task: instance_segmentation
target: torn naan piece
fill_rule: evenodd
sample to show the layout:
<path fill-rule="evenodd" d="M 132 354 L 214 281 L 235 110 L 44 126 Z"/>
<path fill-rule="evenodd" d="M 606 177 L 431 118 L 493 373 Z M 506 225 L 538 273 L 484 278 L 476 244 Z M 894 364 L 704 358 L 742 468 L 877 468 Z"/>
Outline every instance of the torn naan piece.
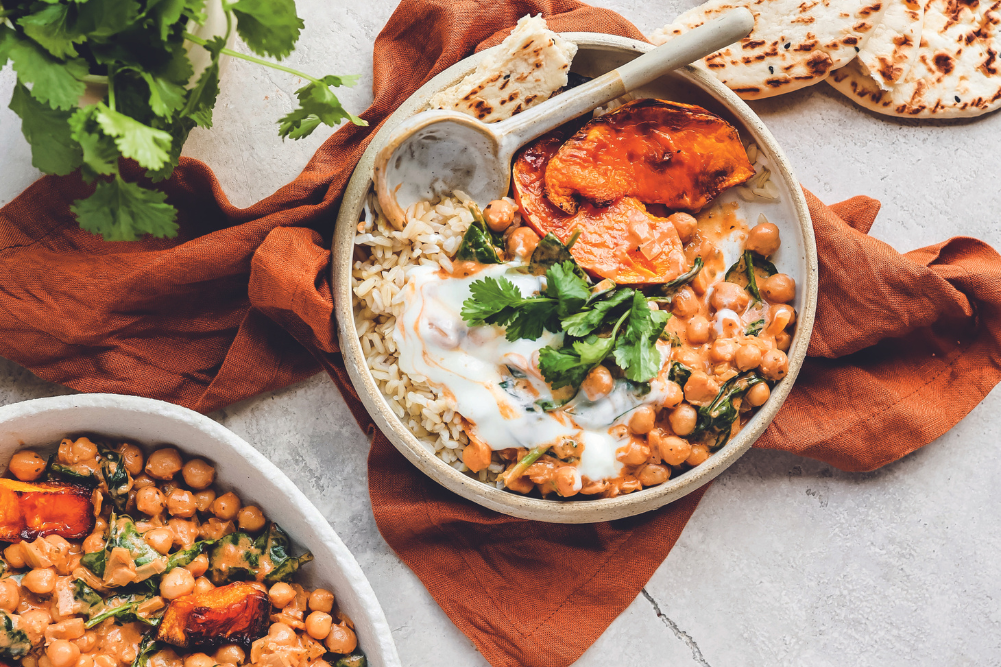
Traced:
<path fill-rule="evenodd" d="M 548 28 L 544 19 L 540 16 L 526 16 L 519 20 L 511 34 L 462 81 L 434 95 L 429 102 L 432 109 L 445 109 L 461 111 L 487 123 L 503 120 L 550 98 L 567 84 L 571 62 L 577 50 L 576 45 L 563 39 Z"/>
<path fill-rule="evenodd" d="M 875 28 L 866 44 L 861 49 L 856 59 L 857 63 L 882 89 L 887 90 L 903 79 L 917 58 L 921 36 L 924 12 L 920 0 L 890 0 L 880 24 Z"/>
<path fill-rule="evenodd" d="M 659 45 L 739 6 L 748 7 L 755 19 L 754 31 L 740 42 L 708 56 L 698 63 L 744 99 L 761 99 L 807 87 L 826 79 L 830 72 L 846 65 L 860 52 L 882 19 L 888 0 L 768 0 L 740 0 L 711 0 L 684 13 L 673 22 L 649 35 L 652 43 Z"/>
<path fill-rule="evenodd" d="M 920 44 L 913 64 L 899 82 L 885 91 L 856 61 L 834 73 L 828 81 L 832 86 L 858 104 L 875 112 L 899 117 L 942 118 L 970 117 L 984 114 L 1001 106 L 1001 76 L 998 55 L 1001 50 L 1001 0 L 965 3 L 954 0 L 928 0 L 925 5 Z"/>

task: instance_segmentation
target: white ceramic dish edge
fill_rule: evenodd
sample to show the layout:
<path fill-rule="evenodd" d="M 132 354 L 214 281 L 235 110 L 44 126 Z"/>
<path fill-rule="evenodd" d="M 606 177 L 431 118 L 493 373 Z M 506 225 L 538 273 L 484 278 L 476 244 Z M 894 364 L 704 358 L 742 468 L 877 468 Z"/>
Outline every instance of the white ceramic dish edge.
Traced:
<path fill-rule="evenodd" d="M 400 662 L 386 618 L 371 586 L 354 557 L 327 521 L 298 488 L 264 456 L 242 439 L 218 423 L 198 413 L 172 404 L 145 398 L 105 394 L 84 394 L 32 400 L 0 408 L 0 459 L 5 463 L 16 449 L 26 446 L 51 446 L 68 434 L 89 433 L 124 439 L 145 446 L 171 444 L 187 453 L 203 456 L 216 464 L 219 486 L 232 488 L 244 500 L 256 503 L 286 530 L 297 547 L 309 549 L 316 559 L 304 568 L 302 578 L 308 585 L 329 587 L 335 594 L 341 609 L 350 616 L 355 624 L 360 646 L 373 667 L 400 667 Z"/>

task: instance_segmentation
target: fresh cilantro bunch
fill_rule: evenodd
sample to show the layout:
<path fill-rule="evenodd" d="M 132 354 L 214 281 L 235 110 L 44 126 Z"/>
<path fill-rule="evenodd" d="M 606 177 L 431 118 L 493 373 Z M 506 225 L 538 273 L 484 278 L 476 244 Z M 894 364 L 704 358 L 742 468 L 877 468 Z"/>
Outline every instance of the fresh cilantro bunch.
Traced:
<path fill-rule="evenodd" d="M 551 265 L 546 272 L 546 287 L 539 295 L 526 297 L 509 279 L 488 277 L 470 284 L 471 296 L 463 304 L 461 315 L 470 326 L 490 324 L 505 326 L 508 340 L 526 339 L 537 340 L 544 330 L 565 333 L 562 348 L 542 347 L 539 357 L 539 368 L 546 381 L 555 389 L 566 387 L 579 388 L 590 371 L 610 357 L 622 370 L 626 378 L 637 383 L 649 382 L 660 372 L 661 356 L 656 344 L 671 315 L 665 311 L 651 310 L 648 299 L 641 291 L 630 288 L 611 288 L 594 294 L 573 260 Z"/>
<path fill-rule="evenodd" d="M 220 58 L 225 54 L 298 75 L 309 82 L 296 92 L 300 106 L 279 121 L 279 135 L 299 140 L 323 124 L 334 127 L 345 119 L 362 126 L 366 123 L 343 108 L 331 88 L 354 85 L 356 77 L 327 76 L 320 78 L 224 47 L 233 28 L 255 54 L 282 59 L 291 53 L 303 27 L 293 0 L 2 0 L 0 7 L 0 67 L 10 61 L 18 78 L 9 106 L 22 119 L 22 131 L 32 148 L 32 164 L 45 173 L 64 176 L 80 168 L 84 180 L 98 182 L 92 196 L 75 202 L 72 208 L 82 228 L 112 241 L 133 240 L 144 234 L 168 238 L 177 235 L 176 213 L 164 194 L 121 179 L 118 160 L 123 157 L 135 160 L 155 183 L 169 177 L 178 163 L 183 144 L 193 127 L 210 128 L 219 88 Z M 227 33 L 206 41 L 190 32 L 206 21 L 206 2 L 220 2 L 226 17 Z M 184 43 L 201 44 L 211 55 L 211 63 L 196 79 Z M 81 107 L 80 101 L 89 85 L 102 99 Z"/>

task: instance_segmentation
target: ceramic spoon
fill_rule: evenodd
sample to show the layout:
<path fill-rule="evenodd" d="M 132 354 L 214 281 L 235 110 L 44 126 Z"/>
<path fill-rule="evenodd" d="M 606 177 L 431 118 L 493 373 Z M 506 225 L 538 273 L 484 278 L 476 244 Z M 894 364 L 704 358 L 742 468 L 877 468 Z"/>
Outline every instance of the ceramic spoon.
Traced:
<path fill-rule="evenodd" d="M 620 67 L 510 118 L 493 124 L 486 124 L 468 115 L 454 111 L 436 110 L 419 113 L 397 127 L 376 157 L 374 180 L 381 207 L 397 229 L 404 228 L 406 208 L 419 201 L 430 200 L 462 190 L 481 206 L 509 194 L 512 156 L 517 149 L 548 131 L 650 82 L 668 72 L 713 53 L 746 36 L 754 27 L 754 19 L 746 8 L 737 8 L 636 58 Z"/>

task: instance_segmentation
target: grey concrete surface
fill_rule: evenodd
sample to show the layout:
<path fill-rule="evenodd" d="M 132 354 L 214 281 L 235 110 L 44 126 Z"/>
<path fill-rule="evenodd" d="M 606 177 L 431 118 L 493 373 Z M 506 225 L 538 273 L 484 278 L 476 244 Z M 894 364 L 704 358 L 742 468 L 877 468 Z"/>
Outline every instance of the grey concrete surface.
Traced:
<path fill-rule="evenodd" d="M 752 451 L 714 483 L 670 556 L 638 597 L 578 663 L 582 667 L 605 665 L 1001 665 L 1001 528 L 998 438 L 1001 391 L 996 390 L 956 428 L 926 448 L 872 474 L 847 474 L 820 463 L 780 453 Z M 872 233 L 903 252 L 957 235 L 976 236 L 1001 249 L 1001 116 L 954 122 L 913 122 L 880 118 L 860 110 L 823 84 L 785 97 L 753 104 L 786 150 L 802 183 L 830 204 L 859 193 L 879 198 L 884 205 Z M 374 524 L 366 491 L 366 443 L 330 382 L 318 376 L 299 385 L 236 405 L 213 416 L 264 452 L 305 490 L 354 552 L 383 603 L 405 666 L 486 664 L 382 540 Z M 299 143 L 279 141 L 274 121 L 289 110 L 297 82 L 290 76 L 234 61 L 225 76 L 213 130 L 193 132 L 184 152 L 210 164 L 235 205 L 248 206 L 292 179 L 330 132 L 326 129 Z M 299 48 L 289 62 L 315 73 L 362 73 L 360 85 L 342 96 L 357 111 L 370 101 L 372 43 L 397 1 L 298 0 L 307 25 Z M 0 109 L 0 204 L 6 203 L 37 177 L 15 115 Z M 600 0 L 648 33 L 694 3 L 690 0 Z M 12 363 L 0 360 L 0 404 L 65 392 Z M 0 100 L 8 100 L 14 77 L 8 68 L 0 72 Z"/>

